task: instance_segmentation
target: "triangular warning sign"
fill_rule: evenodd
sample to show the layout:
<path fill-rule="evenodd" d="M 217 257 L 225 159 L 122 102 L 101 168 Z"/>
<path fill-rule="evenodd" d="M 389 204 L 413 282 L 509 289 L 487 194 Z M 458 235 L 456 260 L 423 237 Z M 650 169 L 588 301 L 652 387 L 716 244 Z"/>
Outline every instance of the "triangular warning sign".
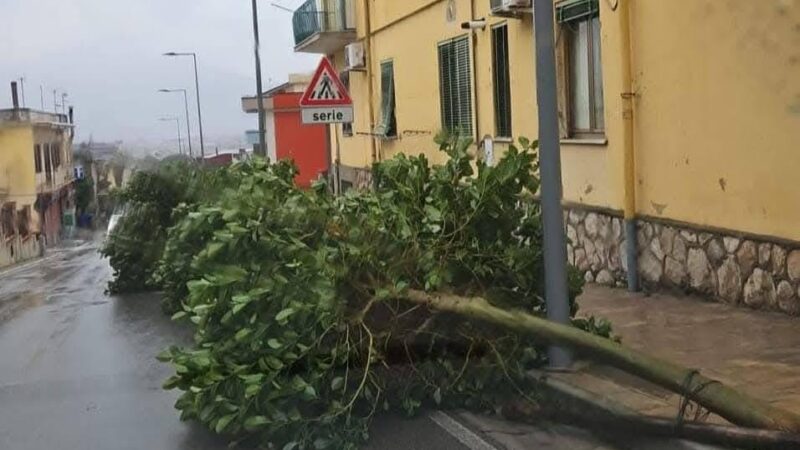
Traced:
<path fill-rule="evenodd" d="M 323 57 L 313 77 L 300 102 L 300 106 L 307 107 L 346 106 L 352 105 L 352 100 L 348 92 L 327 57 Z"/>

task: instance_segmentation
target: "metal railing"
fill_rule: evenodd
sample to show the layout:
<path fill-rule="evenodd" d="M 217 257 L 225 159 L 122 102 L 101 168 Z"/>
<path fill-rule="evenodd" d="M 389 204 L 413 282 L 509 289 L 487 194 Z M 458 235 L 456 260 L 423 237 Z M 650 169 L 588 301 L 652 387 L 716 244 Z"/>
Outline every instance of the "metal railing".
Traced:
<path fill-rule="evenodd" d="M 315 34 L 327 32 L 337 32 L 350 31 L 354 29 L 348 22 L 348 16 L 353 16 L 350 12 L 351 0 L 308 0 L 296 10 L 293 15 L 293 27 L 294 31 L 295 45 L 299 45 L 307 39 Z"/>

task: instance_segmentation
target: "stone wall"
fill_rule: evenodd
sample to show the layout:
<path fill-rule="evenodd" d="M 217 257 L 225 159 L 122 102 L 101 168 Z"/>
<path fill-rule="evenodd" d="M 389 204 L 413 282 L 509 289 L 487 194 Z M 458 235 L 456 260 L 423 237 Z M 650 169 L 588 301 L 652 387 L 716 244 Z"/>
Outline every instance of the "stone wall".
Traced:
<path fill-rule="evenodd" d="M 726 303 L 760 309 L 778 310 L 794 315 L 800 315 L 800 247 L 784 244 L 640 220 L 638 224 L 637 239 L 639 254 L 639 272 L 642 285 L 650 289 L 664 287 L 700 294 Z M 567 248 L 569 262 L 583 272 L 587 281 L 608 285 L 625 286 L 626 268 L 624 225 L 621 218 L 601 213 L 576 210 L 570 210 L 565 214 L 566 230 L 570 242 Z"/>

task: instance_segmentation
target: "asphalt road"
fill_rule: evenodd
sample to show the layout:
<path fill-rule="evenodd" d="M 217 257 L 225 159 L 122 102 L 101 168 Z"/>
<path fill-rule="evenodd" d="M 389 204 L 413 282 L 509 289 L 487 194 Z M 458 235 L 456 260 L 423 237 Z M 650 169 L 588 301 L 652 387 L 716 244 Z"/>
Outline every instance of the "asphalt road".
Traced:
<path fill-rule="evenodd" d="M 224 450 L 229 443 L 194 423 L 182 423 L 173 405 L 178 393 L 161 390 L 161 384 L 173 372 L 169 366 L 156 361 L 155 355 L 171 344 L 191 342 L 190 330 L 173 323 L 161 313 L 158 295 L 108 296 L 103 292 L 112 270 L 97 252 L 97 243 L 75 242 L 49 253 L 45 258 L 0 272 L 0 450 Z M 432 412 L 414 419 L 386 416 L 378 418 L 373 425 L 366 450 L 516 450 L 538 448 L 580 450 L 674 449 L 697 448 L 670 444 L 665 446 L 626 441 L 624 445 L 610 445 L 588 432 L 566 425 L 544 424 L 537 426 L 526 426 L 462 412 Z"/>
<path fill-rule="evenodd" d="M 155 355 L 169 344 L 191 341 L 190 333 L 170 321 L 161 313 L 157 295 L 108 296 L 103 292 L 112 270 L 97 252 L 96 244 L 83 242 L 53 251 L 44 259 L 0 272 L 0 449 L 5 450 L 184 450 L 227 449 L 227 443 L 198 426 L 181 422 L 173 405 L 178 393 L 162 391 L 161 384 L 171 373 L 170 367 L 155 360 Z M 376 424 L 374 438 L 368 447 L 377 449 L 461 450 L 469 448 L 431 419 L 424 417 L 412 421 L 385 417 Z"/>

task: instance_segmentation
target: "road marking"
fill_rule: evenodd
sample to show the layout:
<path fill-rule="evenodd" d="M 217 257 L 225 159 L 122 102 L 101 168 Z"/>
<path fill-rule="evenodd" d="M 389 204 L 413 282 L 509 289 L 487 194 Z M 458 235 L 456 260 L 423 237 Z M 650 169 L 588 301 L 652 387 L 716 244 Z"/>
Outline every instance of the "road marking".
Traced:
<path fill-rule="evenodd" d="M 499 450 L 490 444 L 478 435 L 444 412 L 438 411 L 429 414 L 429 418 L 457 440 L 472 450 Z"/>

